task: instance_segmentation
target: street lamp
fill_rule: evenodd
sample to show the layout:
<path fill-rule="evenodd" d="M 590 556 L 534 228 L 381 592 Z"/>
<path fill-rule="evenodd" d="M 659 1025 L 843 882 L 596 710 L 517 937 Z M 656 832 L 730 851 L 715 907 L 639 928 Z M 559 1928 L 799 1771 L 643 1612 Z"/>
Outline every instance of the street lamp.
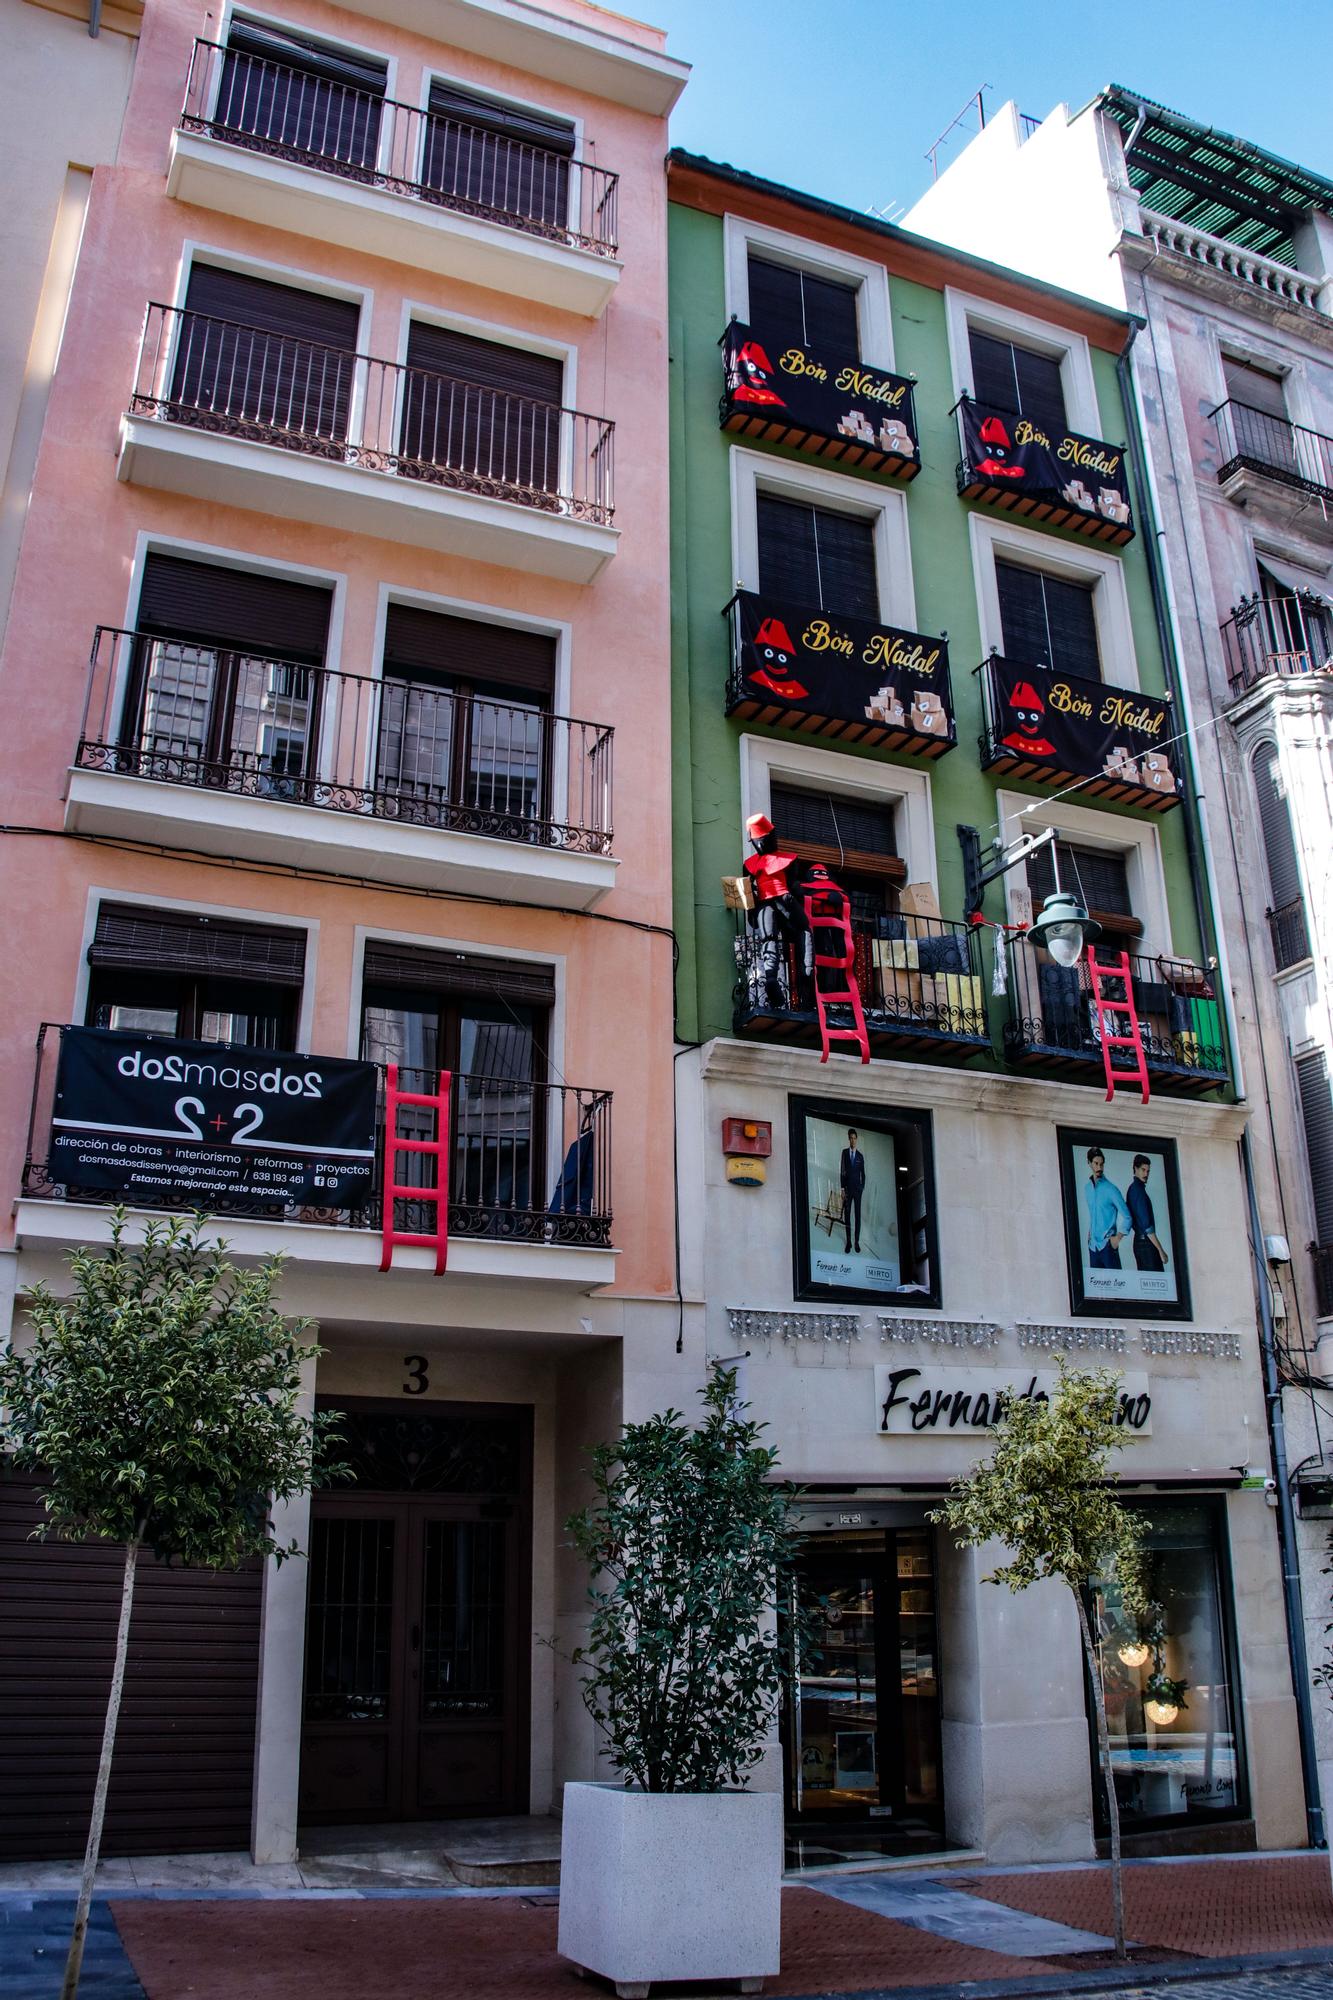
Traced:
<path fill-rule="evenodd" d="M 1068 892 L 1058 889 L 1045 898 L 1040 915 L 1029 928 L 1027 935 L 1030 942 L 1043 947 L 1058 965 L 1071 968 L 1079 962 L 1085 946 L 1094 943 L 1102 934 L 1101 926 L 1089 916 L 1087 910 Z"/>

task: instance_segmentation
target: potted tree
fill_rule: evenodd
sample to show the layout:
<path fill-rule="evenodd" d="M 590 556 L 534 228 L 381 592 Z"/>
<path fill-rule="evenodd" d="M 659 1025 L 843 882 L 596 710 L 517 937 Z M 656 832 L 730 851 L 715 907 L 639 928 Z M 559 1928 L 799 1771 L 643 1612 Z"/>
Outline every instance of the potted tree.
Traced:
<path fill-rule="evenodd" d="M 573 1657 L 586 1668 L 581 1688 L 618 1779 L 565 1786 L 558 1949 L 577 1966 L 611 1979 L 623 2000 L 643 1999 L 653 1981 L 736 1980 L 750 1993 L 778 1969 L 783 1829 L 781 1792 L 745 1786 L 765 1748 L 794 1656 L 775 1615 L 789 1598 L 797 1539 L 787 1511 L 793 1489 L 773 1482 L 776 1455 L 737 1400 L 735 1373 L 719 1368 L 701 1393 L 704 1417 L 695 1429 L 674 1409 L 627 1427 L 621 1439 L 590 1454 L 595 1500 L 566 1525 L 589 1569 L 592 1612 L 587 1642 Z"/>

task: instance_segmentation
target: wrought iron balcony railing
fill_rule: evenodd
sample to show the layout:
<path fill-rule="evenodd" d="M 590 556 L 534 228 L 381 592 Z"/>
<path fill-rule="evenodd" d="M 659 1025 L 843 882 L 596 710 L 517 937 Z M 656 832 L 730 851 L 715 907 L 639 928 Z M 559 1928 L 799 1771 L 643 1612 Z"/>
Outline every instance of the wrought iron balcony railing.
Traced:
<path fill-rule="evenodd" d="M 603 524 L 613 519 L 612 421 L 449 376 L 153 302 L 147 310 L 129 413 L 372 470 L 379 471 Z"/>
<path fill-rule="evenodd" d="M 609 1248 L 612 1222 L 611 1093 L 511 1075 L 454 1073 L 450 1099 L 450 1236 Z M 109 1206 L 121 1197 L 111 1191 L 81 1188 L 51 1178 L 48 1151 L 63 1025 L 43 1022 L 38 1033 L 22 1193 L 30 1198 Z M 369 1196 L 361 1209 L 331 1209 L 253 1198 L 222 1197 L 215 1212 L 286 1223 L 380 1230 L 383 1216 L 385 1075 L 378 1063 L 376 1152 Z M 434 1227 L 432 1205 L 397 1199 L 396 1227 L 415 1234 Z M 395 1170 L 402 1184 L 427 1186 L 433 1177 L 429 1154 L 399 1154 Z M 433 1111 L 399 1109 L 399 1130 L 408 1137 L 435 1138 Z M 434 1090 L 435 1073 L 400 1067 L 399 1088 L 410 1091 Z M 172 1206 L 169 1195 L 152 1204 L 135 1192 L 133 1205 Z M 78 1107 L 62 1102 L 63 1115 L 77 1114 Z"/>
<path fill-rule="evenodd" d="M 1333 606 L 1310 591 L 1285 597 L 1245 596 L 1221 628 L 1230 685 L 1234 695 L 1244 693 L 1265 678 L 1333 672 Z"/>
<path fill-rule="evenodd" d="M 1276 970 L 1283 971 L 1309 958 L 1311 950 L 1305 900 L 1302 895 L 1275 909 L 1269 909 L 1265 912 L 1268 923 Z"/>
<path fill-rule="evenodd" d="M 1229 1075 L 1215 975 L 1183 959 L 1129 955 L 1130 971 L 1148 1072 L 1155 1088 L 1187 1092 L 1209 1091 L 1226 1082 Z M 1009 941 L 1010 1017 L 1003 1030 L 1008 1059 L 1019 1066 L 1063 1072 L 1072 1080 L 1103 1082 L 1103 1055 L 1087 962 L 1063 968 L 1022 937 Z M 1105 982 L 1106 999 L 1117 998 L 1118 981 Z"/>
<path fill-rule="evenodd" d="M 386 191 L 610 257 L 616 253 L 618 175 L 585 161 L 331 79 L 316 78 L 299 69 L 201 39 L 195 43 L 179 127 Z"/>
<path fill-rule="evenodd" d="M 873 1052 L 882 1055 L 927 1056 L 957 1061 L 990 1048 L 990 1033 L 977 930 L 971 925 L 945 920 L 884 914 L 852 917 L 856 977 Z M 819 1040 L 812 971 L 791 943 L 767 940 L 738 912 L 734 949 L 737 977 L 734 996 L 734 1023 L 737 1034 L 816 1046 Z"/>
<path fill-rule="evenodd" d="M 99 626 L 95 634 L 75 767 L 182 786 L 586 854 L 612 853 L 612 728 L 549 713 L 531 705 L 456 692 L 392 675 L 363 677 L 188 641 Z"/>
<path fill-rule="evenodd" d="M 1210 413 L 1217 432 L 1219 462 L 1218 479 L 1223 482 L 1240 469 L 1254 469 L 1288 485 L 1322 494 L 1333 493 L 1333 439 L 1312 430 L 1232 399 L 1220 404 Z"/>
<path fill-rule="evenodd" d="M 983 728 L 979 741 L 981 764 L 1033 782 L 1077 790 L 1081 799 L 1104 798 L 1155 812 L 1169 812 L 1182 802 L 1175 746 L 1177 731 L 1169 699 L 1043 666 L 1030 665 L 992 652 L 975 670 L 982 694 Z"/>

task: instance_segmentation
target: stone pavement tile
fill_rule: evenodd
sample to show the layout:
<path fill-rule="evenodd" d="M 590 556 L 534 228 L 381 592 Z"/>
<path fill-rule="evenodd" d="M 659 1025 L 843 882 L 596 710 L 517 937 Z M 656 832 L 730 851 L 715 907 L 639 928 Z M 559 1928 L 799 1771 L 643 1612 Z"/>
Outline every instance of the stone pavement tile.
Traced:
<path fill-rule="evenodd" d="M 1211 1859 L 1198 1862 L 1130 1862 L 1125 1867 L 1126 1924 L 1129 1935 L 1139 1941 L 1205 1957 L 1239 1956 L 1333 1945 L 1333 1892 L 1327 1855 L 1309 1854 L 1268 1858 Z M 1112 1922 L 1109 1866 L 952 1880 L 953 1888 L 1079 1928 L 1108 1933 Z"/>
<path fill-rule="evenodd" d="M 585 2000 L 588 1992 L 556 1950 L 557 1910 L 512 1897 L 440 1898 L 335 1901 L 118 1902 L 113 1906 L 123 1941 L 150 2000 L 376 2000 L 383 1994 L 395 2000 Z M 859 1991 L 1042 1974 L 1043 1964 L 945 1940 L 804 1887 L 783 1892 L 783 1972 L 764 1989 L 775 1996 Z"/>
<path fill-rule="evenodd" d="M 61 1986 L 75 1906 L 73 1897 L 35 1895 L 0 1897 L 0 2000 L 56 2000 Z M 124 1951 L 108 1904 L 95 1902 L 91 1914 L 80 1987 L 81 2000 L 144 2000 L 143 1990 Z"/>
<path fill-rule="evenodd" d="M 1106 1951 L 1109 1941 L 1106 1936 L 1079 1929 L 953 1889 L 947 1881 L 897 1878 L 892 1875 L 870 1875 L 830 1879 L 810 1885 L 819 1892 L 873 1911 L 877 1914 L 955 1941 L 1014 1956 L 1051 1958 Z"/>

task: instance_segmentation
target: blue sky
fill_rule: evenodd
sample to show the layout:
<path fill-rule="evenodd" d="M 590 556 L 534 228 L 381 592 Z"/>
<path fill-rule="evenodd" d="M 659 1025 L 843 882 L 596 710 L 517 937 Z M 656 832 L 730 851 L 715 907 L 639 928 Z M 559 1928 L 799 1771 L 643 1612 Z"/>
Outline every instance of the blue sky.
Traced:
<path fill-rule="evenodd" d="M 1284 0 L 1269 9 L 1244 0 L 1014 0 L 986 5 L 957 0 L 685 0 L 619 0 L 624 9 L 667 29 L 670 52 L 693 64 L 693 76 L 672 121 L 673 143 L 852 207 L 894 213 L 911 205 L 930 180 L 925 151 L 982 83 L 989 110 L 1013 96 L 1025 112 L 1042 115 L 1061 100 L 1076 108 L 1111 80 L 1333 178 L 1333 122 L 1328 109 L 1333 70 L 1333 0 Z"/>

